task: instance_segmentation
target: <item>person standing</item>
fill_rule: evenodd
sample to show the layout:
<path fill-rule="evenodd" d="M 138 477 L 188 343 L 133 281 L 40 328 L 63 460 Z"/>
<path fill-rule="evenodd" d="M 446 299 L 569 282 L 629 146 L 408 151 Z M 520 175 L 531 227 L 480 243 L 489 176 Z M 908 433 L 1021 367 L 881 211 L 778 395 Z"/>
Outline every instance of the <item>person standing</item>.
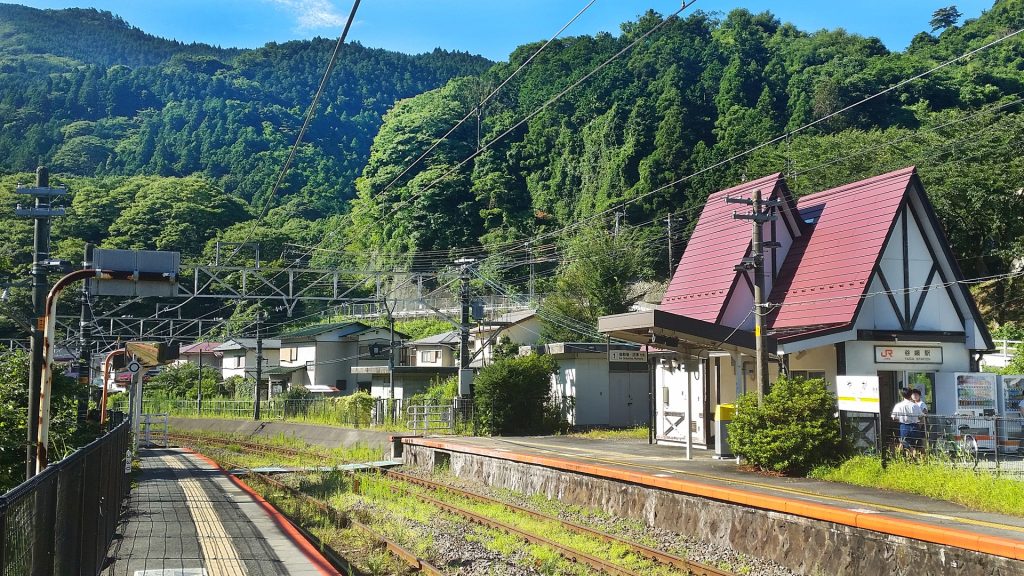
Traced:
<path fill-rule="evenodd" d="M 914 450 L 920 447 L 920 443 L 923 433 L 921 426 L 921 419 L 924 414 L 922 406 L 912 398 L 911 390 L 903 390 L 903 399 L 894 406 L 891 415 L 892 419 L 899 423 L 899 432 L 900 446 L 905 450 Z"/>

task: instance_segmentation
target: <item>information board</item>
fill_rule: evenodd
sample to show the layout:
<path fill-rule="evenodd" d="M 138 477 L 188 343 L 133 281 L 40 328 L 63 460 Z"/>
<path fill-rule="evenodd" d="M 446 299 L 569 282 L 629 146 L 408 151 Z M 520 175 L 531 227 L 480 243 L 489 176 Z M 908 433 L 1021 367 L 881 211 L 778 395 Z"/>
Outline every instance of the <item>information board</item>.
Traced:
<path fill-rule="evenodd" d="M 846 411 L 879 413 L 879 378 L 875 376 L 837 376 L 837 393 L 839 410 Z"/>

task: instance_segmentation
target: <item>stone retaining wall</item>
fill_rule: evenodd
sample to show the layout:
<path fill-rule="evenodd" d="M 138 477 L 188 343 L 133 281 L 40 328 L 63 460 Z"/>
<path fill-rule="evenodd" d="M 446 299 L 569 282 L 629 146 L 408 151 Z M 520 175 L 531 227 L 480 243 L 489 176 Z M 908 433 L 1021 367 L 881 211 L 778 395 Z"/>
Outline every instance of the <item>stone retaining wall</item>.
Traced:
<path fill-rule="evenodd" d="M 642 521 L 649 525 L 700 538 L 715 544 L 727 546 L 738 552 L 776 562 L 804 575 L 882 575 L 917 576 L 947 574 L 962 576 L 1004 576 L 1024 574 L 1024 563 L 1009 559 L 776 512 L 767 511 L 674 492 L 513 461 L 406 444 L 404 457 L 406 465 L 424 468 L 447 467 L 454 476 L 477 480 L 490 486 L 514 490 L 529 495 L 540 494 L 567 504 L 598 508 L 618 516 Z"/>

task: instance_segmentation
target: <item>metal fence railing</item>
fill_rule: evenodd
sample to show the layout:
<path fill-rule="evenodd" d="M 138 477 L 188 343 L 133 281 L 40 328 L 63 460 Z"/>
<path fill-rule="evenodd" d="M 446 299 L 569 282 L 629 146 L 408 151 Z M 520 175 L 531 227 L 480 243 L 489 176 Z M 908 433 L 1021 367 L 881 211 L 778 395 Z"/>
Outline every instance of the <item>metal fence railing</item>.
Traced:
<path fill-rule="evenodd" d="M 126 468 L 126 453 L 130 448 L 129 424 L 126 420 L 103 436 L 58 462 L 53 463 L 36 476 L 0 496 L 0 572 L 4 576 L 46 574 L 77 574 L 95 576 L 102 569 L 106 551 L 113 538 L 118 521 L 121 504 L 129 489 L 130 459 Z"/>
<path fill-rule="evenodd" d="M 884 435 L 881 431 L 883 423 L 877 414 L 844 413 L 842 418 L 844 438 L 858 451 L 892 454 L 910 454 L 916 457 L 925 457 L 934 462 L 944 462 L 951 466 L 969 468 L 976 471 L 1024 478 L 1024 418 L 1017 416 L 980 416 L 971 414 L 929 415 L 907 436 L 901 438 L 899 425 L 886 416 Z"/>
<path fill-rule="evenodd" d="M 416 419 L 410 418 L 408 402 L 402 399 L 360 398 L 348 396 L 305 399 L 266 400 L 261 402 L 261 419 L 345 426 L 360 428 L 380 428 L 416 431 L 430 430 L 441 433 L 445 432 L 462 434 L 471 432 L 473 421 L 472 400 L 458 398 L 448 403 L 443 403 L 442 409 L 452 412 L 451 425 L 423 427 L 423 418 Z M 252 419 L 254 415 L 254 400 L 203 400 L 201 408 L 195 400 L 147 399 L 143 403 L 143 414 L 166 415 L 171 417 L 237 419 Z"/>
<path fill-rule="evenodd" d="M 472 433 L 474 429 L 473 406 L 471 399 L 456 398 L 450 402 L 428 403 L 411 405 L 406 408 L 407 419 L 407 426 L 410 430 L 420 432 L 444 432 L 453 434 Z"/>

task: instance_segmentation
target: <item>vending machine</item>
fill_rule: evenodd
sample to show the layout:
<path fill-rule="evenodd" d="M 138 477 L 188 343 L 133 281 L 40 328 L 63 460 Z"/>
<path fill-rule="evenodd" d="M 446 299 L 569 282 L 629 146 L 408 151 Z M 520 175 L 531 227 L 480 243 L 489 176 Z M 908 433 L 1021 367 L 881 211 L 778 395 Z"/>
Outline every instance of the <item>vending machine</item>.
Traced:
<path fill-rule="evenodd" d="M 996 446 L 995 429 L 995 416 L 999 407 L 997 393 L 997 375 L 992 373 L 955 373 L 956 407 L 956 414 L 962 421 L 961 425 L 968 425 L 961 433 L 973 435 L 980 449 L 988 451 L 994 451 Z"/>
<path fill-rule="evenodd" d="M 1020 415 L 1020 403 L 1024 396 L 1024 375 L 1005 375 L 1000 377 L 1002 392 L 1002 406 L 1000 406 L 1000 413 L 1009 418 L 1013 418 Z"/>

